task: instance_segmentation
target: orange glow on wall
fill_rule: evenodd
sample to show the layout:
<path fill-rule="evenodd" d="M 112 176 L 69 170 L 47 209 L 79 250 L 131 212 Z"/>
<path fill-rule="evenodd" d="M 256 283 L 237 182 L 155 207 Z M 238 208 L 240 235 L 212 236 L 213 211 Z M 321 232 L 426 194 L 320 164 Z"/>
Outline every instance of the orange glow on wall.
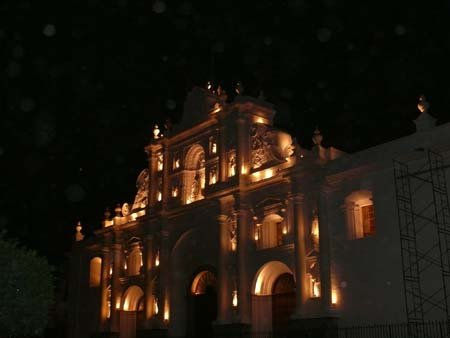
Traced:
<path fill-rule="evenodd" d="M 231 249 L 233 252 L 236 251 L 237 247 L 237 244 L 235 239 L 232 239 L 231 242 Z"/>
<path fill-rule="evenodd" d="M 334 306 L 335 305 L 338 303 L 338 296 L 337 291 L 336 289 L 332 289 L 331 294 L 331 302 Z"/>
<path fill-rule="evenodd" d="M 155 258 L 155 266 L 159 266 L 160 262 L 159 253 L 159 251 L 158 251 Z"/>
<path fill-rule="evenodd" d="M 176 187 L 173 187 L 172 192 L 172 197 L 177 197 L 178 195 L 178 187 L 174 186 Z"/>
<path fill-rule="evenodd" d="M 164 309 L 164 321 L 169 321 L 169 307 L 167 299 L 166 298 Z"/>
<path fill-rule="evenodd" d="M 241 174 L 245 175 L 245 173 L 246 175 L 248 171 L 246 165 L 242 165 L 241 168 Z"/>
<path fill-rule="evenodd" d="M 214 171 L 211 175 L 210 181 L 210 185 L 211 185 L 215 184 L 217 180 L 217 176 L 215 172 Z"/>
<path fill-rule="evenodd" d="M 120 309 L 121 307 L 121 299 L 119 296 L 116 300 L 116 304 L 115 307 L 116 309 Z"/>
<path fill-rule="evenodd" d="M 157 315 L 159 311 L 157 298 L 154 298 L 153 303 L 153 311 L 155 315 Z"/>
<path fill-rule="evenodd" d="M 232 303 L 233 307 L 237 307 L 238 305 L 238 295 L 237 290 L 234 290 L 233 293 L 232 299 Z"/>
<path fill-rule="evenodd" d="M 96 287 L 100 285 L 101 277 L 101 273 L 102 259 L 99 257 L 95 257 L 91 259 L 90 264 L 90 269 L 89 286 L 92 287 Z"/>

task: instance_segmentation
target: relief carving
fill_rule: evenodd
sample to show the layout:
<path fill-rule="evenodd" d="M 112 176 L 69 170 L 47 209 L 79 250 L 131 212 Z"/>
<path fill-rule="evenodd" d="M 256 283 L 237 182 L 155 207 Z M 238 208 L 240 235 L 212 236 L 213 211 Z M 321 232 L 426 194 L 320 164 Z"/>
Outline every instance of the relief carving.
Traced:
<path fill-rule="evenodd" d="M 285 161 L 294 154 L 294 148 L 292 139 L 290 135 L 286 133 L 269 127 L 263 124 L 253 124 L 250 129 L 251 141 L 251 158 L 252 168 L 256 169 L 267 164 L 271 164 L 275 165 Z"/>
<path fill-rule="evenodd" d="M 141 209 L 146 207 L 148 203 L 148 199 L 149 179 L 149 173 L 148 169 L 143 169 L 145 170 L 142 170 L 137 179 L 136 183 L 137 191 L 134 202 L 132 208 L 132 210 Z"/>

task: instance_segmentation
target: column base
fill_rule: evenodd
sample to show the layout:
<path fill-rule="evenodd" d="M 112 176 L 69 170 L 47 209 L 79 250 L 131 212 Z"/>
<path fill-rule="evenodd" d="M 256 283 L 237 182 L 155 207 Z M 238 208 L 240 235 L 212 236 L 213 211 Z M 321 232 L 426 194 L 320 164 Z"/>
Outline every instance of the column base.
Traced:
<path fill-rule="evenodd" d="M 214 338 L 239 338 L 244 337 L 246 338 L 250 336 L 251 328 L 251 324 L 237 323 L 233 323 L 231 324 L 214 324 L 213 326 Z"/>
<path fill-rule="evenodd" d="M 292 336 L 298 337 L 299 336 L 311 336 L 317 338 L 338 338 L 338 317 L 315 317 L 313 318 L 294 318 L 289 321 L 288 330 Z"/>
<path fill-rule="evenodd" d="M 164 338 L 168 337 L 168 330 L 166 329 L 144 329 L 140 330 L 137 330 L 136 333 L 136 338 Z"/>

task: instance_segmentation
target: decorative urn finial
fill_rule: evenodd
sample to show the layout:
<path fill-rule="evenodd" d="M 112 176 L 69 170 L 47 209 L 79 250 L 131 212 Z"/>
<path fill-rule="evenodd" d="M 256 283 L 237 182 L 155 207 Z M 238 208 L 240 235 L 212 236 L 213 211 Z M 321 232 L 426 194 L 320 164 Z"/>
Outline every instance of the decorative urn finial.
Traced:
<path fill-rule="evenodd" d="M 315 145 L 320 147 L 323 139 L 323 137 L 318 127 L 316 127 L 313 135 L 312 140 L 313 141 Z"/>
<path fill-rule="evenodd" d="M 160 130 L 157 124 L 155 124 L 153 131 L 154 138 L 155 140 L 160 138 Z"/>
<path fill-rule="evenodd" d="M 81 231 L 82 229 L 82 228 L 80 220 L 77 224 L 76 228 L 76 232 L 75 237 L 76 242 L 82 241 L 84 238 L 84 236 Z"/>
<path fill-rule="evenodd" d="M 430 105 L 428 101 L 426 99 L 425 95 L 421 95 L 419 98 L 419 102 L 417 106 L 419 111 L 422 113 L 428 113 L 428 112 Z"/>
<path fill-rule="evenodd" d="M 242 95 L 244 91 L 244 88 L 241 82 L 239 80 L 236 84 L 235 89 L 235 91 L 238 95 Z"/>
<path fill-rule="evenodd" d="M 106 208 L 104 214 L 104 220 L 110 220 L 111 216 L 111 212 L 110 212 L 109 208 Z"/>
<path fill-rule="evenodd" d="M 426 131 L 430 130 L 436 126 L 436 119 L 433 117 L 428 113 L 430 106 L 429 102 L 427 101 L 425 96 L 421 95 L 419 98 L 419 101 L 417 105 L 418 110 L 421 112 L 417 119 L 414 122 L 416 126 L 416 130 L 419 132 Z"/>
<path fill-rule="evenodd" d="M 121 217 L 122 215 L 122 208 L 120 204 L 117 204 L 114 211 L 115 211 L 115 217 Z"/>
<path fill-rule="evenodd" d="M 258 99 L 262 101 L 265 101 L 266 97 L 265 98 L 263 90 L 260 90 L 259 92 Z"/>

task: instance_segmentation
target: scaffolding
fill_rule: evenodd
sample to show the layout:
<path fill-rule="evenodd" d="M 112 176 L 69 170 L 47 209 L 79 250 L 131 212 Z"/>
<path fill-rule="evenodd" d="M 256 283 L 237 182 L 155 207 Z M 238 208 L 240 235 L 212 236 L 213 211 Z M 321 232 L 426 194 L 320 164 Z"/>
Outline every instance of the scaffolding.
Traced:
<path fill-rule="evenodd" d="M 425 318 L 429 315 L 444 314 L 447 324 L 447 336 L 450 337 L 449 297 L 450 287 L 450 211 L 443 155 L 427 149 L 426 156 L 415 162 L 422 162 L 420 167 L 417 163 L 407 164 L 394 159 L 394 167 L 395 183 L 401 251 L 406 311 L 409 335 L 412 338 L 432 338 L 423 330 Z"/>

